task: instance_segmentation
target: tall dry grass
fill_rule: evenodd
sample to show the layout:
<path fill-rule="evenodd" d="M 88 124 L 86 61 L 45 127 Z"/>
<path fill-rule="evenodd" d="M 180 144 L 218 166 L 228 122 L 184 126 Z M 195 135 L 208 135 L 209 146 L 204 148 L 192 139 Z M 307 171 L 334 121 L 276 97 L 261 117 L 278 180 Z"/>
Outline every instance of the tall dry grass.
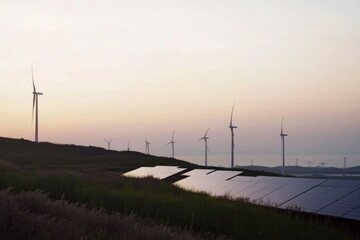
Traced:
<path fill-rule="evenodd" d="M 118 214 L 110 214 L 102 210 L 90 210 L 79 204 L 72 204 L 64 200 L 52 200 L 45 194 L 39 191 L 14 193 L 11 188 L 0 191 L 0 239 L 50 239 L 54 240 L 81 239 L 139 239 L 139 240 L 148 239 L 203 239 L 211 236 L 201 236 L 190 231 L 186 231 L 163 224 L 155 224 L 141 219 L 133 215 L 126 216 Z"/>

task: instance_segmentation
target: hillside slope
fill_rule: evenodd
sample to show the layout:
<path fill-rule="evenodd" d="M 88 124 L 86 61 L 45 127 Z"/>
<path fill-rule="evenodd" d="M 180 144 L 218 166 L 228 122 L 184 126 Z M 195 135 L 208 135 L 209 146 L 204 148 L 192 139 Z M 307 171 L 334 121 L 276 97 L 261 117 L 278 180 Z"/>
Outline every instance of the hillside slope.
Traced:
<path fill-rule="evenodd" d="M 134 169 L 141 166 L 169 165 L 190 168 L 194 168 L 196 165 L 183 161 L 170 158 L 153 156 L 131 151 L 114 151 L 92 146 L 87 147 L 83 146 L 55 144 L 45 142 L 37 143 L 22 139 L 13 139 L 0 137 L 0 160 L 9 161 L 23 167 L 38 168 L 36 167 L 47 168 L 83 169 L 86 168 L 97 168 L 113 170 L 124 172 Z"/>

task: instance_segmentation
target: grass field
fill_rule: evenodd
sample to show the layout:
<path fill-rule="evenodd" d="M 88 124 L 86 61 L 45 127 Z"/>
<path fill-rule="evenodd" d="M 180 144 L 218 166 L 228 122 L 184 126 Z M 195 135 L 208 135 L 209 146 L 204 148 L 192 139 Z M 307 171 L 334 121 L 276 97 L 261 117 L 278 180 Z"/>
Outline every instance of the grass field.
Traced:
<path fill-rule="evenodd" d="M 130 229 L 126 239 L 274 239 L 359 239 L 358 223 L 343 222 L 339 220 L 305 215 L 294 212 L 288 212 L 254 205 L 243 200 L 231 200 L 224 198 L 214 198 L 205 194 L 188 192 L 175 187 L 168 182 L 151 179 L 133 179 L 122 177 L 120 173 L 139 166 L 174 165 L 191 168 L 195 166 L 185 162 L 167 158 L 160 158 L 133 152 L 113 152 L 102 149 L 50 144 L 36 144 L 26 141 L 0 138 L 0 189 L 8 189 L 1 192 L 0 201 L 10 204 L 12 198 L 15 203 L 8 208 L 4 203 L 0 209 L 0 239 L 8 239 L 9 234 L 16 232 L 17 225 L 13 223 L 19 220 L 21 214 L 9 209 L 16 209 L 33 214 L 34 219 L 52 219 L 57 224 L 42 228 L 33 227 L 38 231 L 30 231 L 32 225 L 38 226 L 39 222 L 30 220 L 22 222 L 24 226 L 19 234 L 30 234 L 31 239 L 49 239 L 53 231 L 51 226 L 68 229 L 70 239 L 75 235 L 77 239 L 86 236 L 90 239 L 124 239 L 120 234 L 127 220 L 135 221 L 133 224 L 142 230 L 137 232 Z M 67 221 L 73 217 L 63 216 L 57 209 L 61 204 L 78 213 L 74 225 L 68 226 Z M 33 205 L 21 201 L 26 195 L 38 204 L 47 206 L 48 210 L 40 211 L 33 209 Z M 99 228 L 93 228 L 88 221 L 92 214 L 100 216 Z M 152 231 L 154 235 L 142 236 L 140 231 Z"/>

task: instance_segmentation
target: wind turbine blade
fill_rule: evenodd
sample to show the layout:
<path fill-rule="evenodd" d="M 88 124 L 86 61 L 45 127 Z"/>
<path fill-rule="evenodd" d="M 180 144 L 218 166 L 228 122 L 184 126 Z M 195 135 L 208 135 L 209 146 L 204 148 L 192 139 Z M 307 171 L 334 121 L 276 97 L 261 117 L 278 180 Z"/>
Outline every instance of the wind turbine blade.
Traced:
<path fill-rule="evenodd" d="M 204 137 L 207 137 L 207 135 L 210 129 L 210 127 L 209 127 L 206 132 Z"/>
<path fill-rule="evenodd" d="M 283 134 L 283 124 L 284 116 L 282 117 L 281 128 L 281 134 Z"/>
<path fill-rule="evenodd" d="M 203 137 L 199 139 L 198 142 L 202 140 L 203 139 L 205 138 Z"/>
<path fill-rule="evenodd" d="M 231 115 L 230 126 L 232 126 L 233 113 L 235 105 L 235 103 L 234 103 L 232 108 Z"/>
<path fill-rule="evenodd" d="M 174 129 L 172 136 L 172 140 L 171 141 L 173 142 L 175 130 Z"/>
<path fill-rule="evenodd" d="M 32 81 L 33 85 L 33 91 L 35 94 L 36 90 L 34 81 L 33 70 L 33 65 L 31 65 Z"/>

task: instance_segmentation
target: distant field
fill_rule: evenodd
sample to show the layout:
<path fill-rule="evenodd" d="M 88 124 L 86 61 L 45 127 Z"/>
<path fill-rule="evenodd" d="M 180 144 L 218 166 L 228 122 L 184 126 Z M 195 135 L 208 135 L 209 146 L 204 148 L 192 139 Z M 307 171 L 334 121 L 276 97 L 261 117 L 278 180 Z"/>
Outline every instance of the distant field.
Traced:
<path fill-rule="evenodd" d="M 0 189 L 5 189 L 0 194 L 0 206 L 9 206 L 0 208 L 0 239 L 10 239 L 11 234 L 29 234 L 34 238 L 44 238 L 57 229 L 66 229 L 68 239 L 80 238 L 86 236 L 90 239 L 122 239 L 119 229 L 123 229 L 126 224 L 137 226 L 139 230 L 129 229 L 128 239 L 295 239 L 359 239 L 359 223 L 305 215 L 300 213 L 275 210 L 254 205 L 244 200 L 231 201 L 226 198 L 214 198 L 205 194 L 188 192 L 175 187 L 170 183 L 149 178 L 145 179 L 131 179 L 122 177 L 121 173 L 140 166 L 171 165 L 192 168 L 196 166 L 186 162 L 172 159 L 149 156 L 140 153 L 107 151 L 101 148 L 58 145 L 46 143 L 36 144 L 29 141 L 0 138 Z M 53 224 L 41 226 L 41 221 L 53 221 Z M 21 217 L 25 212 L 31 216 L 22 221 Z M 91 227 L 96 225 L 92 221 L 97 221 L 99 228 Z M 47 211 L 35 206 L 46 206 Z M 154 234 L 140 235 L 145 231 Z M 69 225 L 67 221 L 74 221 L 74 225 Z M 248 174 L 259 174 L 259 172 L 248 172 Z M 38 189 L 49 195 L 40 194 Z M 75 215 L 69 215 L 69 211 L 73 211 Z M 22 224 L 10 224 L 18 221 Z M 107 220 L 112 225 L 106 225 Z M 98 216 L 91 220 L 94 215 Z M 26 193 L 21 191 L 31 191 Z M 11 186 L 12 190 L 7 189 Z"/>

